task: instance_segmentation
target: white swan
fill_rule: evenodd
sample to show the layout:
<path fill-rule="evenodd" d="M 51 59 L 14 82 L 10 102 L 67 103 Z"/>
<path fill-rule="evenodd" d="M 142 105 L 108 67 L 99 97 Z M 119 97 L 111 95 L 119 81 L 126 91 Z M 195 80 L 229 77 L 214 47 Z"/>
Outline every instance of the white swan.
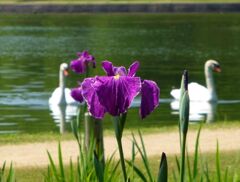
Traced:
<path fill-rule="evenodd" d="M 214 122 L 215 120 L 216 113 L 217 107 L 217 103 L 215 102 L 205 102 L 191 101 L 190 103 L 189 120 L 192 121 L 206 121 L 207 123 Z M 180 106 L 179 100 L 173 100 L 170 104 L 172 110 L 172 114 L 179 114 L 179 104 Z"/>
<path fill-rule="evenodd" d="M 68 65 L 67 63 L 63 63 L 60 65 L 59 76 L 59 87 L 55 89 L 50 98 L 49 99 L 49 105 L 67 105 L 78 104 L 78 102 L 74 100 L 71 96 L 71 90 L 69 88 L 65 88 L 66 86 L 66 77 L 68 74 L 67 69 L 68 71 Z"/>
<path fill-rule="evenodd" d="M 193 82 L 189 84 L 188 85 L 188 86 L 190 101 L 209 101 L 213 102 L 217 101 L 217 96 L 214 81 L 212 72 L 214 71 L 217 72 L 221 72 L 220 66 L 218 62 L 214 60 L 210 60 L 206 61 L 204 69 L 205 71 L 205 76 L 207 88 L 197 83 Z M 170 93 L 174 98 L 175 99 L 179 100 L 180 98 L 180 89 L 173 89 Z"/>

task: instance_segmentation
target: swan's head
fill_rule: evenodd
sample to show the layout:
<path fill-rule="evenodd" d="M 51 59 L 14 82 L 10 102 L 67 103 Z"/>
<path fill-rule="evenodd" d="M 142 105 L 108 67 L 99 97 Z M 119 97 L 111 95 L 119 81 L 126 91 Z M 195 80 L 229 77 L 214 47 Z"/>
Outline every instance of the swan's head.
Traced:
<path fill-rule="evenodd" d="M 208 60 L 205 64 L 205 66 L 206 68 L 216 72 L 221 72 L 221 68 L 219 63 L 217 61 L 213 60 Z"/>
<path fill-rule="evenodd" d="M 66 63 L 62 63 L 60 66 L 60 71 L 65 75 L 63 76 L 68 76 L 68 64 Z"/>

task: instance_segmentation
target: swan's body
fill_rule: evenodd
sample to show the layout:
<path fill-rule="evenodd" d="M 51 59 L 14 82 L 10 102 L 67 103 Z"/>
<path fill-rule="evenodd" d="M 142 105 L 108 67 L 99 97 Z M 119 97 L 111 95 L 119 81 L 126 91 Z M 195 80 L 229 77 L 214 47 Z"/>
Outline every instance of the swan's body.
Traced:
<path fill-rule="evenodd" d="M 193 101 L 217 101 L 217 96 L 214 82 L 213 75 L 213 71 L 219 72 L 221 71 L 220 66 L 218 62 L 214 60 L 208 60 L 205 64 L 204 70 L 205 72 L 205 76 L 207 88 L 199 84 L 194 82 L 189 84 L 188 87 L 190 100 Z M 169 93 L 175 98 L 173 99 L 179 100 L 180 98 L 180 89 L 174 89 Z"/>
<path fill-rule="evenodd" d="M 49 104 L 52 105 L 63 105 L 78 104 L 78 102 L 73 99 L 71 95 L 71 90 L 69 88 L 65 88 L 66 86 L 66 80 L 68 65 L 66 63 L 62 63 L 60 66 L 59 75 L 59 87 L 55 89 L 50 98 L 49 99 Z"/>
<path fill-rule="evenodd" d="M 189 119 L 191 121 L 204 121 L 204 120 L 209 123 L 215 121 L 215 116 L 217 104 L 216 102 L 204 102 L 192 101 L 190 102 Z M 175 100 L 170 103 L 170 104 L 172 111 L 173 109 L 172 114 L 179 114 L 179 104 L 180 106 L 179 100 Z"/>

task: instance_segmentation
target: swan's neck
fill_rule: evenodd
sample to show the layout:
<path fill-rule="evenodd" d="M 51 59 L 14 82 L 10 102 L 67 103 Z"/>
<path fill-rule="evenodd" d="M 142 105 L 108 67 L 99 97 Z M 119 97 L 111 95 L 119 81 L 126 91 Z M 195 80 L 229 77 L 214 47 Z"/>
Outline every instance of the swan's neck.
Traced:
<path fill-rule="evenodd" d="M 62 70 L 60 70 L 59 75 L 59 86 L 61 91 L 60 94 L 60 105 L 66 103 L 65 96 L 65 88 L 66 84 L 65 86 L 66 83 L 64 74 Z"/>
<path fill-rule="evenodd" d="M 214 82 L 212 69 L 208 66 L 210 65 L 205 65 L 205 73 L 206 85 L 209 91 L 210 95 L 210 101 L 215 101 L 217 100 L 217 96 L 215 87 L 215 83 Z"/>

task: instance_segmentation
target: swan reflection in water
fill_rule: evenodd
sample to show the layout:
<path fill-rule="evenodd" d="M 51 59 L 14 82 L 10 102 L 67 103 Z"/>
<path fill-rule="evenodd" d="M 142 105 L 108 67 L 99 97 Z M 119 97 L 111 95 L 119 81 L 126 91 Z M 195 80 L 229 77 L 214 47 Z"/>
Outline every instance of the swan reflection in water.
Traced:
<path fill-rule="evenodd" d="M 59 74 L 59 87 L 56 88 L 49 99 L 49 109 L 51 110 L 51 114 L 53 117 L 54 121 L 60 125 L 60 133 L 63 133 L 65 129 L 65 123 L 70 121 L 74 115 L 75 116 L 76 116 L 78 108 L 79 103 L 72 98 L 71 95 L 71 90 L 68 88 L 66 88 L 66 78 L 68 75 L 68 66 L 65 62 L 60 65 Z"/>
<path fill-rule="evenodd" d="M 60 133 L 64 133 L 66 129 L 66 123 L 70 123 L 75 116 L 76 116 L 78 112 L 78 108 L 80 108 L 76 105 L 49 105 L 49 110 L 50 108 L 52 118 L 59 128 Z"/>

